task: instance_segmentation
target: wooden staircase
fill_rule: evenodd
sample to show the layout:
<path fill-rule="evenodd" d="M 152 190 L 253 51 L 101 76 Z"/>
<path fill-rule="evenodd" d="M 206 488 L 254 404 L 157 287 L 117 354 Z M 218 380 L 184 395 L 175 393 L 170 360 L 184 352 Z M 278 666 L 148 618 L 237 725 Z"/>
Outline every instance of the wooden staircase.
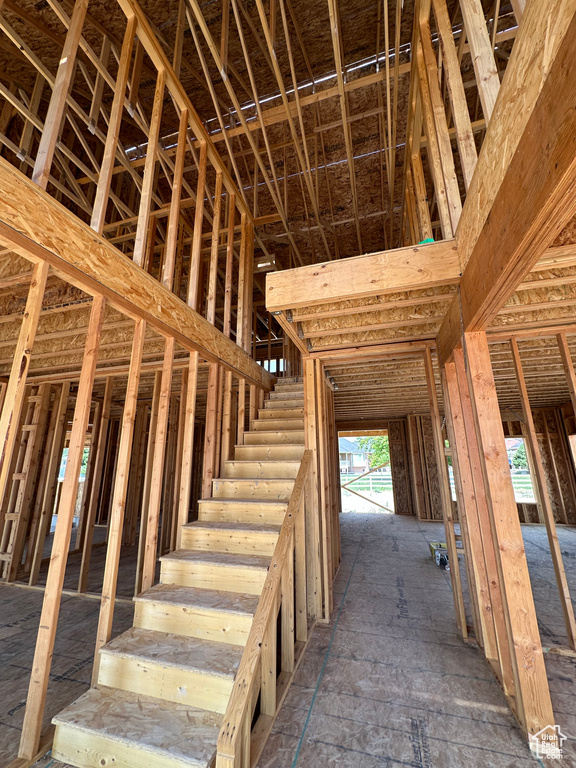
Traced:
<path fill-rule="evenodd" d="M 52 756 L 59 761 L 81 768 L 139 768 L 144 765 L 154 768 L 208 768 L 214 762 L 218 737 L 243 652 L 304 451 L 303 383 L 289 379 L 280 381 L 244 436 L 244 445 L 236 446 L 234 460 L 224 463 L 222 477 L 213 481 L 213 497 L 199 502 L 199 520 L 182 527 L 181 548 L 162 557 L 160 583 L 135 598 L 134 626 L 101 649 L 97 684 L 52 720 L 56 727 Z"/>

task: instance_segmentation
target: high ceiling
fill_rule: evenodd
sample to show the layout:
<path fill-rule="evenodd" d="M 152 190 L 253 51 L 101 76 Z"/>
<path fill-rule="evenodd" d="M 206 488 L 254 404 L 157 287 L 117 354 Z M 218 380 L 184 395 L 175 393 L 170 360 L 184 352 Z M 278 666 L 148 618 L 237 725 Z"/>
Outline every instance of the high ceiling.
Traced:
<path fill-rule="evenodd" d="M 258 229 L 262 244 L 276 258 L 279 269 L 400 246 L 404 182 L 404 161 L 414 9 L 414 1 L 380 3 L 369 0 L 230 0 L 201 3 L 196 0 L 143 0 L 142 6 L 170 59 L 174 62 L 190 98 L 256 216 L 273 219 Z M 40 2 L 5 0 L 2 13 L 4 36 L 0 42 L 0 69 L 7 84 L 13 83 L 31 93 L 37 70 L 9 33 L 12 29 L 52 73 L 56 70 L 66 29 L 59 17 L 73 8 L 71 1 L 44 0 Z M 101 51 L 103 30 L 120 49 L 126 18 L 116 2 L 91 1 L 84 36 L 95 51 Z M 499 63 L 504 68 L 516 29 L 509 2 L 500 2 L 497 28 Z M 462 70 L 478 143 L 481 139 L 482 116 L 468 50 L 462 46 Z M 144 54 L 138 94 L 144 110 L 152 110 L 156 72 Z M 145 154 L 147 140 L 136 124 L 124 120 L 121 138 L 131 157 Z M 166 109 L 161 130 L 167 148 L 177 127 L 177 116 Z M 90 95 L 82 67 L 78 68 L 75 84 L 79 100 Z M 456 2 L 448 2 L 457 41 L 463 25 Z M 174 60 L 175 42 L 182 35 L 182 57 Z M 104 90 L 104 103 L 111 103 L 113 92 Z M 114 54 L 108 64 L 113 75 L 117 65 Z M 493 4 L 484 2 L 488 15 Z"/>

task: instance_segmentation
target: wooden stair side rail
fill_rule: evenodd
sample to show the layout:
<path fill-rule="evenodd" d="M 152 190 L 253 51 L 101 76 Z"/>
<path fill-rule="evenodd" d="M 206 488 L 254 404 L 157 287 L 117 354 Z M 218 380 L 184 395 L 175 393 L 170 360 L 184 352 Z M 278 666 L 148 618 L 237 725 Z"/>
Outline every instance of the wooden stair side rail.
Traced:
<path fill-rule="evenodd" d="M 252 705 L 255 700 L 254 689 L 261 669 L 262 699 L 264 703 L 262 716 L 266 717 L 270 727 L 281 701 L 276 686 L 276 657 L 277 649 L 273 640 L 276 636 L 276 621 L 281 595 L 288 596 L 291 606 L 295 590 L 286 590 L 286 584 L 293 575 L 296 580 L 295 601 L 294 611 L 282 606 L 282 636 L 287 638 L 285 619 L 295 615 L 297 642 L 305 642 L 307 638 L 306 623 L 307 610 L 306 591 L 301 586 L 306 584 L 306 573 L 301 568 L 305 561 L 303 554 L 306 539 L 303 534 L 305 490 L 313 459 L 312 451 L 306 449 L 297 475 L 283 522 L 237 674 L 218 740 L 216 759 L 216 768 L 248 768 L 258 756 L 250 755 L 250 725 L 252 718 Z M 297 567 L 293 573 L 288 563 L 293 560 L 295 547 Z M 283 659 L 292 659 L 292 653 L 283 649 Z M 257 721 L 255 730 L 268 732 L 269 728 L 260 728 Z M 263 747 L 265 738 L 259 738 L 259 748 Z M 293 670 L 285 670 L 290 676 Z"/>

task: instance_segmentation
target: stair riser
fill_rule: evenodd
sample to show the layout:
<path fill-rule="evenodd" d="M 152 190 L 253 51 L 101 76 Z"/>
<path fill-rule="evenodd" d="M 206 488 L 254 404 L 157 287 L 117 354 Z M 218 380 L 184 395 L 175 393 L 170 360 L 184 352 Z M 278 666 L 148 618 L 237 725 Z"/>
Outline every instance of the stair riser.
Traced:
<path fill-rule="evenodd" d="M 282 525 L 285 515 L 286 505 L 280 505 L 269 508 L 271 505 L 264 507 L 256 502 L 252 504 L 223 505 L 223 504 L 218 505 L 218 501 L 209 501 L 205 500 L 199 502 L 199 521 L 206 521 L 231 522 L 263 523 L 273 525 Z"/>
<path fill-rule="evenodd" d="M 304 432 L 295 431 L 273 432 L 244 432 L 244 441 L 246 445 L 286 444 L 297 445 L 304 445 L 305 440 Z"/>
<path fill-rule="evenodd" d="M 296 409 L 302 410 L 304 407 L 304 401 L 303 397 L 295 397 L 289 399 L 271 400 L 265 401 L 265 411 L 289 410 Z"/>
<path fill-rule="evenodd" d="M 303 389 L 301 388 L 298 390 L 293 390 L 270 392 L 270 399 L 266 402 L 274 401 L 299 400 L 303 400 Z"/>
<path fill-rule="evenodd" d="M 240 461 L 265 461 L 269 460 L 274 461 L 301 461 L 304 450 L 304 445 L 286 445 L 248 445 L 236 446 L 235 451 L 235 458 Z"/>
<path fill-rule="evenodd" d="M 211 674 L 202 674 L 184 667 L 175 667 L 151 660 L 108 653 L 104 650 L 101 654 L 98 682 L 103 685 L 182 704 L 201 708 L 224 714 L 233 686 L 233 679 Z"/>
<path fill-rule="evenodd" d="M 291 478 L 295 478 L 298 472 L 300 462 L 277 462 L 273 461 L 253 462 L 224 462 L 221 475 L 225 478 L 278 478 L 282 477 Z"/>
<path fill-rule="evenodd" d="M 213 498 L 227 498 L 273 500 L 289 500 L 294 485 L 294 481 L 290 479 L 282 480 L 272 480 L 264 478 L 260 480 L 254 480 L 238 478 L 222 479 L 213 481 Z"/>
<path fill-rule="evenodd" d="M 137 601 L 135 607 L 134 626 L 136 627 L 217 642 L 222 642 L 241 646 L 245 646 L 252 622 L 252 617 L 240 614 L 233 614 L 220 611 L 214 612 L 206 611 L 163 603 L 154 603 L 150 601 Z"/>
<path fill-rule="evenodd" d="M 274 392 L 295 391 L 303 391 L 303 381 L 295 382 L 281 382 L 278 380 L 275 386 Z"/>
<path fill-rule="evenodd" d="M 275 430 L 286 431 L 295 430 L 302 431 L 304 428 L 304 423 L 303 419 L 266 419 L 264 420 L 255 420 L 251 421 L 251 430 L 256 431 L 266 431 Z"/>
<path fill-rule="evenodd" d="M 211 564 L 195 563 L 179 563 L 169 560 L 161 560 L 161 575 L 160 579 L 161 583 L 201 588 L 260 595 L 266 576 L 266 571 L 259 569 L 237 566 L 219 567 Z"/>
<path fill-rule="evenodd" d="M 258 417 L 260 420 L 277 419 L 295 419 L 297 418 L 304 419 L 304 409 L 296 407 L 294 408 L 260 409 L 258 412 Z"/>
<path fill-rule="evenodd" d="M 89 733 L 61 725 L 57 726 L 55 733 L 51 756 L 53 760 L 85 768 L 141 768 L 145 765 L 149 768 L 182 768 L 182 761 L 175 756 L 153 754 L 148 750 L 140 748 L 137 742 L 128 744 L 105 738 L 95 733 Z M 197 762 L 198 768 L 204 768 L 205 762 Z M 195 763 L 186 763 L 186 768 L 191 768 Z"/>
<path fill-rule="evenodd" d="M 205 529 L 184 528 L 182 532 L 182 548 L 204 551 L 252 555 L 272 556 L 277 541 L 278 535 L 274 533 L 254 533 L 245 535 L 235 532 L 231 535 L 221 531 L 209 531 Z"/>

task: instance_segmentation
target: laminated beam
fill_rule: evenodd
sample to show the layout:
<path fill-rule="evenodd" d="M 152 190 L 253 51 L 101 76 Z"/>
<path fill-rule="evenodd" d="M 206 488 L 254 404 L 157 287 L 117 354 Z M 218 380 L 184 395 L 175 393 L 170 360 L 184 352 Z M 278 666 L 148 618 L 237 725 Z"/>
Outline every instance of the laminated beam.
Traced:
<path fill-rule="evenodd" d="M 267 390 L 271 389 L 274 378 L 233 342 L 212 326 L 202 317 L 51 197 L 4 160 L 0 158 L 0 188 L 10 192 L 0 197 L 0 243 L 31 261 L 46 261 L 58 276 L 86 291 L 103 295 L 113 307 L 133 318 L 144 320 L 155 330 L 165 336 L 173 336 L 178 344 L 190 351 L 196 351 L 209 362 L 219 362 L 228 369 Z"/>
<path fill-rule="evenodd" d="M 271 312 L 377 295 L 390 292 L 425 288 L 459 283 L 460 269 L 457 249 L 454 240 L 446 240 L 419 246 L 412 246 L 353 257 L 340 261 L 332 261 L 268 274 L 266 286 L 267 309 Z"/>
<path fill-rule="evenodd" d="M 447 360 L 465 332 L 485 329 L 535 264 L 576 212 L 576 156 L 575 152 L 576 116 L 573 105 L 576 101 L 576 0 L 567 3 L 553 2 L 546 12 L 548 23 L 546 35 L 542 34 L 542 7 L 537 3 L 529 5 L 524 17 L 463 210 L 457 235 L 458 251 L 464 270 L 460 285 L 460 300 L 454 300 L 439 332 L 438 343 L 441 362 Z"/>

